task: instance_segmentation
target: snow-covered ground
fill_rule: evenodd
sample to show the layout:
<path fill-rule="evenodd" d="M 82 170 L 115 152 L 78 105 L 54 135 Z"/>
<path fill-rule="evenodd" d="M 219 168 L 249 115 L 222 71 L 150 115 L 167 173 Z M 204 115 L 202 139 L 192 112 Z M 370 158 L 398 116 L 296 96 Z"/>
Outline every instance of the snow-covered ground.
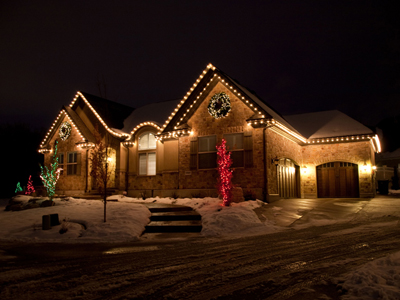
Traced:
<path fill-rule="evenodd" d="M 259 200 L 234 203 L 229 207 L 221 206 L 221 200 L 217 198 L 191 199 L 149 198 L 145 200 L 116 195 L 108 198 L 110 200 L 118 200 L 118 202 L 107 201 L 107 222 L 103 223 L 104 209 L 103 202 L 98 200 L 88 200 L 71 198 L 54 200 L 56 206 L 30 209 L 19 211 L 6 211 L 0 208 L 0 240 L 26 241 L 83 243 L 84 242 L 121 242 L 138 240 L 149 222 L 150 212 L 143 203 L 173 204 L 190 206 L 202 215 L 202 221 L 203 229 L 201 234 L 205 236 L 219 236 L 238 237 L 242 236 L 275 232 L 283 229 L 273 225 L 267 221 L 261 222 L 254 210 L 265 204 Z M 49 230 L 42 230 L 42 215 L 58 214 L 61 225 L 55 226 Z M 27 202 L 33 197 L 21 195 L 14 198 L 19 201 Z M 62 227 L 68 227 L 67 233 L 62 234 L 58 233 Z M 2 206 L 6 205 L 5 200 Z"/>
<path fill-rule="evenodd" d="M 115 242 L 138 241 L 151 215 L 144 203 L 159 203 L 183 205 L 188 205 L 202 215 L 202 222 L 203 226 L 202 235 L 208 237 L 235 238 L 250 235 L 265 234 L 289 230 L 280 219 L 287 215 L 299 215 L 299 220 L 291 224 L 291 229 L 301 229 L 307 226 L 314 226 L 330 224 L 341 220 L 334 220 L 334 216 L 322 215 L 314 210 L 311 201 L 301 199 L 303 207 L 295 212 L 290 211 L 285 206 L 281 207 L 270 204 L 269 214 L 261 213 L 254 211 L 269 205 L 259 201 L 250 201 L 239 203 L 234 203 L 229 207 L 221 207 L 221 200 L 214 198 L 192 199 L 149 198 L 145 200 L 118 195 L 108 198 L 119 201 L 107 203 L 107 222 L 103 223 L 103 211 L 104 207 L 102 201 L 68 198 L 67 200 L 55 199 L 55 206 L 10 212 L 3 209 L 7 203 L 5 200 L 0 201 L 0 240 L 34 242 L 88 243 L 99 242 Z M 343 276 L 341 286 L 348 291 L 342 299 L 400 299 L 400 251 L 383 258 L 374 260 L 363 266 Z M 376 208 L 382 206 L 377 202 L 364 200 L 343 203 L 334 203 L 335 206 L 344 207 L 352 212 L 342 220 L 347 222 L 355 217 L 376 216 L 383 212 Z M 41 230 L 42 215 L 58 213 L 61 225 L 55 226 L 50 230 Z M 400 214 L 387 206 L 385 214 L 390 211 L 391 215 Z M 17 196 L 18 200 L 28 202 L 29 196 Z M 63 226 L 69 228 L 66 233 L 60 235 L 59 231 Z"/>

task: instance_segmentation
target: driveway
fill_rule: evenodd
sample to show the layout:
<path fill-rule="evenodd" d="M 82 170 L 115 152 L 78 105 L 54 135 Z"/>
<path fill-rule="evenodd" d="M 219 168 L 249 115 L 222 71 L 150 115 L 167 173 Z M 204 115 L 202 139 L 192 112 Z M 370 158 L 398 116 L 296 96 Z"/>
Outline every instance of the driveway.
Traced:
<path fill-rule="evenodd" d="M 306 199 L 297 198 L 293 199 L 282 199 L 264 206 L 262 209 L 256 211 L 261 220 L 266 219 L 274 221 L 276 225 L 286 227 L 297 226 L 322 225 L 326 225 L 341 221 L 350 221 L 354 219 L 373 217 L 376 215 L 386 215 L 390 216 L 393 212 L 398 211 L 398 206 L 400 203 L 400 199 L 396 197 L 386 196 L 372 198 L 328 198 Z"/>

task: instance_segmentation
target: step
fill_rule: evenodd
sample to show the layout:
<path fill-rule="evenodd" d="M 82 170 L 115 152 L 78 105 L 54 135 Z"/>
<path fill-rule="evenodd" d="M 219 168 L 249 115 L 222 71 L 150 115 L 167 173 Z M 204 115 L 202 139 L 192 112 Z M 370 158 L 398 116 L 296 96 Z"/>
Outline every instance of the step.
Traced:
<path fill-rule="evenodd" d="M 148 224 L 145 229 L 144 233 L 153 233 L 158 232 L 156 233 L 171 232 L 201 232 L 202 228 L 201 221 L 197 220 L 192 220 L 190 221 L 153 221 Z"/>
<path fill-rule="evenodd" d="M 150 220 L 153 221 L 170 221 L 191 220 L 201 220 L 201 215 L 194 211 L 175 211 L 171 212 L 156 212 L 152 213 Z"/>
<path fill-rule="evenodd" d="M 192 211 L 194 210 L 190 207 L 184 206 L 177 206 L 173 205 L 169 206 L 160 206 L 156 205 L 152 206 L 153 205 L 147 205 L 147 206 L 151 213 L 164 212 L 187 212 Z"/>

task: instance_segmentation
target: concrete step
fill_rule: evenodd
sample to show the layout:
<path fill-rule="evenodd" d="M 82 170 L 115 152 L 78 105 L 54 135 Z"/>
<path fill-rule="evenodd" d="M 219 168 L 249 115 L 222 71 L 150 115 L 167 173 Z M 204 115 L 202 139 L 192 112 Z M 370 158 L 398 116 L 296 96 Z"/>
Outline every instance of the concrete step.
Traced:
<path fill-rule="evenodd" d="M 147 205 L 147 206 L 151 213 L 164 212 L 189 212 L 194 210 L 191 207 L 174 205 L 166 205 L 160 206 L 162 205 L 153 204 L 155 205 Z"/>
<path fill-rule="evenodd" d="M 199 214 L 191 208 L 186 206 L 174 205 L 159 204 L 153 203 L 155 204 L 146 204 L 151 213 L 150 223 L 146 227 L 144 233 L 172 233 L 197 232 L 201 232 L 202 228 L 201 215 Z"/>
<path fill-rule="evenodd" d="M 199 220 L 191 220 L 189 221 L 152 221 L 147 225 L 145 230 L 144 233 L 162 233 L 169 232 L 173 233 L 180 232 L 201 232 L 202 228 L 201 221 Z"/>
<path fill-rule="evenodd" d="M 152 221 L 173 221 L 192 220 L 201 220 L 201 215 L 194 211 L 174 211 L 172 212 L 153 212 L 150 219 Z"/>

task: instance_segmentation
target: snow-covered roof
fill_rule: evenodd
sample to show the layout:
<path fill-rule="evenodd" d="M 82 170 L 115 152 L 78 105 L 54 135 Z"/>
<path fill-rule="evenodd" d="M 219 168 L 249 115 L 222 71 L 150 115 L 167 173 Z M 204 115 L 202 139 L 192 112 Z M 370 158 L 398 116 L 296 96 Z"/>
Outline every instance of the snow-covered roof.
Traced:
<path fill-rule="evenodd" d="M 326 111 L 309 113 L 285 116 L 284 118 L 293 126 L 305 137 L 309 139 L 320 138 L 344 136 L 374 134 L 372 130 L 345 114 L 337 110 Z"/>
<path fill-rule="evenodd" d="M 247 88 L 242 85 L 236 80 L 227 75 L 220 70 L 218 70 L 222 73 L 234 83 L 252 100 L 256 103 L 268 114 L 275 120 L 279 122 L 284 125 L 291 130 L 297 133 L 298 133 L 302 134 L 295 129 L 286 119 L 277 112 L 270 106 L 267 104 L 256 95 Z"/>
<path fill-rule="evenodd" d="M 180 101 L 180 99 L 174 100 L 153 103 L 140 107 L 136 109 L 125 119 L 124 124 L 122 131 L 126 133 L 130 133 L 135 127 L 142 123 L 147 122 L 153 122 L 161 127 L 166 120 L 167 120 L 171 113 L 177 106 Z"/>

